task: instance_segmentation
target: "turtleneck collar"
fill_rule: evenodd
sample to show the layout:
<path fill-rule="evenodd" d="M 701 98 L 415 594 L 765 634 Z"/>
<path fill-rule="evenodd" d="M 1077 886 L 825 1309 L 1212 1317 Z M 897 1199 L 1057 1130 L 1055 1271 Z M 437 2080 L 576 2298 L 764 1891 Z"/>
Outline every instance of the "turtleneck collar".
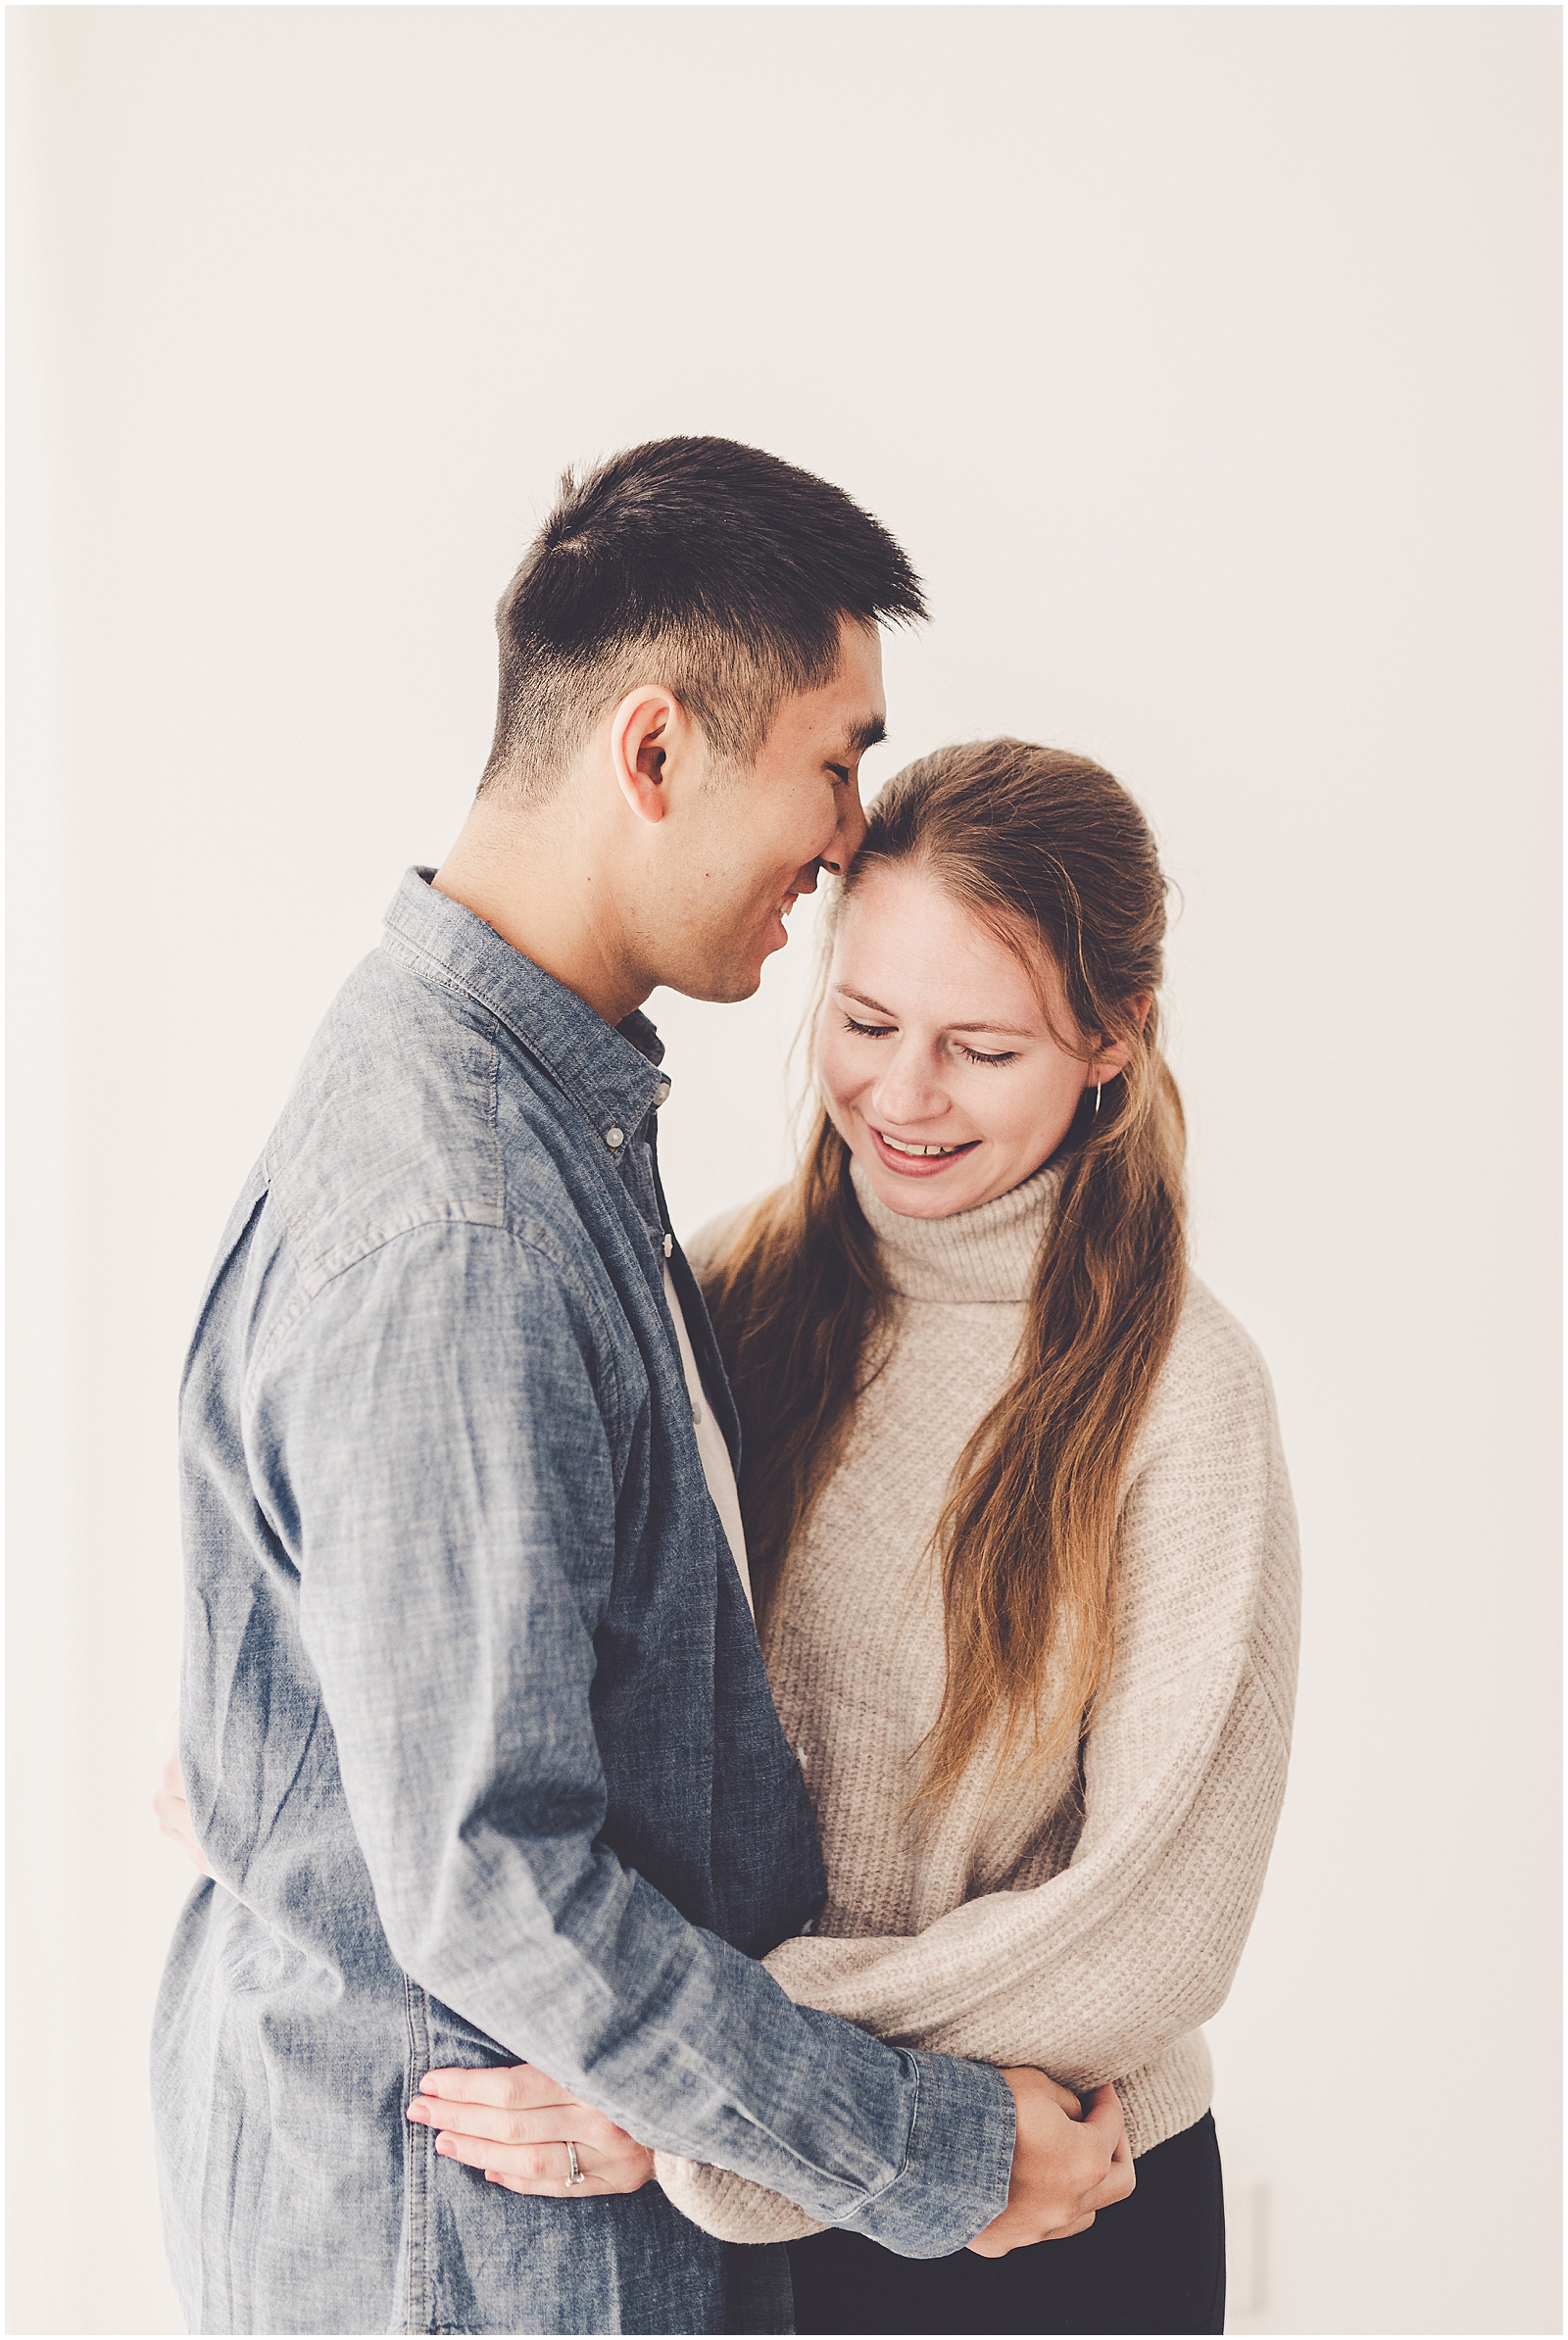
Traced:
<path fill-rule="evenodd" d="M 1011 1191 L 976 1207 L 939 1219 L 916 1219 L 894 1212 L 877 1197 L 859 1164 L 852 1160 L 851 1173 L 859 1206 L 877 1241 L 893 1290 L 910 1299 L 951 1303 L 1020 1303 L 1028 1298 L 1036 1260 L 1060 1186 L 1060 1171 L 1047 1165 Z"/>

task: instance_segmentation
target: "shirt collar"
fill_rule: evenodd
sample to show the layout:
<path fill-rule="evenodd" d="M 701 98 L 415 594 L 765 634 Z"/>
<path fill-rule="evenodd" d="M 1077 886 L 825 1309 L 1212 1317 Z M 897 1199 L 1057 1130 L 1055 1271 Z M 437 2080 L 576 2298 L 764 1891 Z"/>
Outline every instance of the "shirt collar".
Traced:
<path fill-rule="evenodd" d="M 654 1024 L 637 1010 L 615 1029 L 576 995 L 515 950 L 466 906 L 433 890 L 431 868 L 414 867 L 405 874 L 385 918 L 383 947 L 405 964 L 455 985 L 499 1019 L 549 1078 L 577 1104 L 613 1151 L 668 1092 L 669 1082 L 659 1070 L 664 1051 Z"/>

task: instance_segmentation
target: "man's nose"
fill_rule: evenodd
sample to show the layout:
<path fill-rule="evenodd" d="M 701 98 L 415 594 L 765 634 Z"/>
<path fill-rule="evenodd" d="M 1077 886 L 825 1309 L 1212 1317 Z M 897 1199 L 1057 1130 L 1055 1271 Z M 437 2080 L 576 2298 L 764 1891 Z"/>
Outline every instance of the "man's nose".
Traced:
<path fill-rule="evenodd" d="M 841 810 L 839 821 L 828 850 L 821 857 L 820 865 L 842 877 L 863 841 L 867 826 L 866 814 L 860 803 L 858 778 L 849 790 L 844 791 L 846 801 Z"/>

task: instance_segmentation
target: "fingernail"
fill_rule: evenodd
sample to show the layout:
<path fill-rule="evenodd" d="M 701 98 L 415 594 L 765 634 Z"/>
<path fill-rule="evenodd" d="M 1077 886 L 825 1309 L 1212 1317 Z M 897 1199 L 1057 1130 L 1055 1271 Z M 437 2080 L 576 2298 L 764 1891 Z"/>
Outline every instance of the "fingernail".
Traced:
<path fill-rule="evenodd" d="M 434 2150 L 439 2154 L 450 2155 L 454 2149 L 450 2141 L 444 2134 L 437 2137 Z"/>
<path fill-rule="evenodd" d="M 427 2123 L 430 2117 L 429 2108 L 420 2102 L 415 2101 L 408 2107 L 407 2118 L 411 2121 Z"/>

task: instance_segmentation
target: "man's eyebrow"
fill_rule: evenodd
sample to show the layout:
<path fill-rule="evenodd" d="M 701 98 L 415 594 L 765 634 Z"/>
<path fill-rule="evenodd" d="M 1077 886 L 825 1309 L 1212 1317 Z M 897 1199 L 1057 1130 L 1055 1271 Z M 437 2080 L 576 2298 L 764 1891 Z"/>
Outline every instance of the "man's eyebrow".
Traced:
<path fill-rule="evenodd" d="M 867 719 L 853 727 L 848 735 L 847 752 L 853 756 L 862 755 L 872 747 L 886 740 L 887 735 L 884 717 L 876 716 Z"/>
<path fill-rule="evenodd" d="M 1038 1031 L 998 1021 L 984 1021 L 950 1025 L 944 1029 L 958 1033 L 986 1033 L 1024 1039 L 1039 1038 Z M 892 1021 L 898 1020 L 893 1012 L 874 999 L 844 985 L 836 985 L 835 989 L 839 995 L 887 1017 Z"/>

